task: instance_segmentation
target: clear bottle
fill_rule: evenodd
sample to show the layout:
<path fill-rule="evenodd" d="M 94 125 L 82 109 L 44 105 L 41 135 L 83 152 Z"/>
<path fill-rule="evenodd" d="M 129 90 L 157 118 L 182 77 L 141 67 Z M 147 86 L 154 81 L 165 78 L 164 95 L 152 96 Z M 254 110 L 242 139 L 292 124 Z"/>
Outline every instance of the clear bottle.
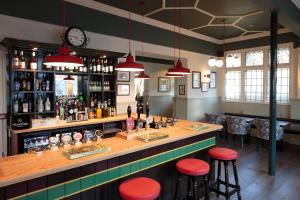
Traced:
<path fill-rule="evenodd" d="M 38 105 L 38 112 L 43 112 L 44 110 L 44 105 L 43 100 L 41 96 L 39 96 Z"/>
<path fill-rule="evenodd" d="M 19 67 L 17 68 L 22 69 L 26 69 L 25 59 L 23 53 L 23 51 L 20 51 L 19 62 Z"/>
<path fill-rule="evenodd" d="M 29 62 L 29 66 L 31 70 L 37 70 L 37 64 L 36 53 L 34 52 L 32 52 L 32 55 Z"/>
<path fill-rule="evenodd" d="M 14 113 L 18 113 L 19 111 L 19 102 L 17 98 L 16 97 L 14 104 Z"/>
<path fill-rule="evenodd" d="M 46 91 L 50 91 L 50 84 L 51 86 L 49 76 L 46 76 Z"/>
<path fill-rule="evenodd" d="M 45 104 L 45 109 L 46 111 L 50 111 L 51 109 L 51 103 L 49 99 L 49 97 L 47 97 Z"/>
<path fill-rule="evenodd" d="M 19 78 L 18 73 L 15 77 L 14 82 L 14 90 L 16 91 L 20 91 L 21 87 L 20 79 Z"/>

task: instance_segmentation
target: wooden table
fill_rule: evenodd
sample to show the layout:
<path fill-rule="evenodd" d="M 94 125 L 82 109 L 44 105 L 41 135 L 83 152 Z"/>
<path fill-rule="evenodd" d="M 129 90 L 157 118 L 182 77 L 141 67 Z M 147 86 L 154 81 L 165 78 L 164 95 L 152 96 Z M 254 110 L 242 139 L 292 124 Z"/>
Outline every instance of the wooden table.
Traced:
<path fill-rule="evenodd" d="M 119 183 L 126 178 L 139 175 L 144 176 L 148 176 L 156 179 L 162 184 L 162 194 L 168 200 L 171 196 L 175 186 L 175 163 L 177 159 L 186 156 L 196 156 L 205 160 L 208 156 L 206 151 L 210 147 L 215 145 L 215 132 L 223 128 L 220 125 L 208 124 L 208 128 L 200 131 L 193 131 L 186 128 L 187 126 L 197 124 L 197 122 L 180 120 L 175 127 L 163 128 L 160 132 L 170 134 L 169 138 L 164 139 L 148 143 L 144 143 L 135 139 L 127 141 L 116 137 L 104 139 L 102 144 L 112 149 L 111 151 L 75 160 L 70 160 L 62 155 L 62 149 L 57 152 L 47 151 L 40 155 L 32 154 L 25 154 L 8 157 L 0 159 L 0 198 L 31 199 L 58 199 L 67 197 L 71 198 L 94 199 L 118 199 L 117 191 Z"/>

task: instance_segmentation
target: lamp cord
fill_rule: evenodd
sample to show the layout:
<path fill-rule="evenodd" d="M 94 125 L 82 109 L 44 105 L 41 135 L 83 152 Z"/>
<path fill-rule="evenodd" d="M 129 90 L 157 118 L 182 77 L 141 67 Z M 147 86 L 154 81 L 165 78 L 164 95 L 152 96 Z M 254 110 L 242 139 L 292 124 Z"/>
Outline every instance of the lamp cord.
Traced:
<path fill-rule="evenodd" d="M 131 6 L 131 0 L 128 0 L 128 19 L 129 17 L 128 26 L 128 38 L 129 50 L 129 54 L 131 51 L 131 10 L 130 12 Z"/>

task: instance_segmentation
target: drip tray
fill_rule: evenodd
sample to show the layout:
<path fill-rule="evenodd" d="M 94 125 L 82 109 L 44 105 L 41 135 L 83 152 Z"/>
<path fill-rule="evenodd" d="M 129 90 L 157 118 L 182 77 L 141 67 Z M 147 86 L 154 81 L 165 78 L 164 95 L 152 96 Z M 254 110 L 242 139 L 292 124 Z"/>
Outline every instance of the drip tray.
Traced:
<path fill-rule="evenodd" d="M 168 138 L 169 136 L 168 134 L 157 132 L 158 133 L 154 133 L 146 134 L 136 137 L 136 139 L 144 142 L 150 142 L 162 139 Z"/>
<path fill-rule="evenodd" d="M 92 144 L 94 145 L 89 145 L 78 147 L 73 148 L 69 150 L 65 150 L 64 153 L 65 156 L 70 159 L 75 159 L 92 155 L 104 152 L 111 151 L 111 148 L 108 148 L 104 146 L 97 144 Z"/>

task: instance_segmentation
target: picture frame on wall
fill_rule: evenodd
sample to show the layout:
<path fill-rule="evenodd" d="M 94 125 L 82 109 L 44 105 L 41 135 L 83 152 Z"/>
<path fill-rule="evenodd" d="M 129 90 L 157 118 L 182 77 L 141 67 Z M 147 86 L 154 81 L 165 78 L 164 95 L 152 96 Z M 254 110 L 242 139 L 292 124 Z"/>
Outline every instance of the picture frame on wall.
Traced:
<path fill-rule="evenodd" d="M 129 96 L 130 94 L 130 85 L 128 84 L 117 84 L 117 96 Z"/>
<path fill-rule="evenodd" d="M 200 89 L 201 87 L 201 72 L 197 71 L 192 71 L 192 88 L 195 89 Z"/>
<path fill-rule="evenodd" d="M 130 72 L 128 71 L 117 71 L 117 82 L 130 82 Z"/>
<path fill-rule="evenodd" d="M 170 90 L 171 85 L 170 80 L 170 78 L 166 77 L 158 77 L 158 92 L 169 92 Z"/>
<path fill-rule="evenodd" d="M 207 82 L 202 82 L 202 92 L 208 92 L 209 87 L 209 83 Z"/>
<path fill-rule="evenodd" d="M 185 85 L 179 85 L 179 95 L 185 95 Z"/>
<path fill-rule="evenodd" d="M 216 88 L 217 80 L 217 73 L 215 72 L 211 72 L 210 75 L 210 85 L 209 83 L 210 88 Z"/>

